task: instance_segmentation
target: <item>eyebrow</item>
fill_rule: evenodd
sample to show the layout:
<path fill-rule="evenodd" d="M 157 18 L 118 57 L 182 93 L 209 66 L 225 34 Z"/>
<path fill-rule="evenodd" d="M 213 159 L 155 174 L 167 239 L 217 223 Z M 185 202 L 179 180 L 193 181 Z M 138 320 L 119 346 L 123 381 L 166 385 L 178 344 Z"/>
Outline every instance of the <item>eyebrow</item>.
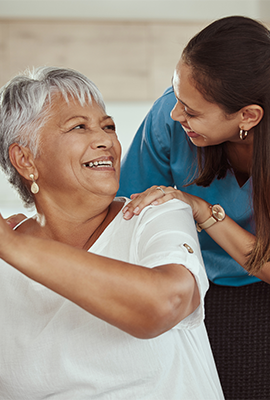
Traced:
<path fill-rule="evenodd" d="M 102 121 L 106 120 L 107 119 L 112 119 L 114 122 L 114 118 L 113 117 L 109 115 L 104 115 L 106 116 L 102 117 Z"/>
<path fill-rule="evenodd" d="M 83 120 L 87 120 L 88 118 L 88 117 L 81 115 L 75 115 L 71 117 L 64 123 L 67 123 L 73 119 L 80 118 L 85 119 Z M 114 121 L 113 117 L 108 115 L 104 115 L 101 119 L 101 121 L 104 121 L 108 119 L 112 119 L 112 121 Z"/>

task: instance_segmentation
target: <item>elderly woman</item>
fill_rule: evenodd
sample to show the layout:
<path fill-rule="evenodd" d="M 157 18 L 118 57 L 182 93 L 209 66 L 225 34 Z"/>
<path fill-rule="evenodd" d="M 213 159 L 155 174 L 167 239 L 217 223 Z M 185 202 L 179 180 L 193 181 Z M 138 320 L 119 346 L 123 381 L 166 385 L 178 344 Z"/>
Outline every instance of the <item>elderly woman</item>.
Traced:
<path fill-rule="evenodd" d="M 120 211 L 129 200 L 115 197 L 118 187 L 121 150 L 112 118 L 106 114 L 102 97 L 94 84 L 78 72 L 55 68 L 41 68 L 25 75 L 15 77 L 2 89 L 0 109 L 1 125 L 1 166 L 27 205 L 35 205 L 37 212 L 36 217 L 24 220 L 13 232 L 1 218 L 0 223 L 0 255 L 1 259 L 0 310 L 2 328 L 0 332 L 0 398 L 5 399 L 118 399 L 222 399 L 223 397 L 203 322 L 203 299 L 208 286 L 190 207 L 176 200 L 158 207 L 148 206 L 138 218 L 128 221 L 124 220 Z"/>

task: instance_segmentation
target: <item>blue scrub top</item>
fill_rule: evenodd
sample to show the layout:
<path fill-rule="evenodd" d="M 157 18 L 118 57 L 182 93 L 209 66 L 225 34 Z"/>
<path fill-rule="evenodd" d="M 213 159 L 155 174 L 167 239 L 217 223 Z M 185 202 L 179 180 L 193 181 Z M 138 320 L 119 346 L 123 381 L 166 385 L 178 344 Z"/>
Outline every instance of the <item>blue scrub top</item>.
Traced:
<path fill-rule="evenodd" d="M 252 204 L 252 191 L 251 178 L 240 188 L 233 173 L 228 172 L 225 178 L 220 180 L 215 179 L 209 187 L 203 187 L 194 185 L 183 187 L 192 177 L 196 171 L 197 161 L 197 149 L 188 138 L 179 122 L 173 121 L 169 115 L 176 102 L 176 99 L 172 88 L 168 88 L 162 96 L 156 101 L 137 132 L 130 147 L 122 161 L 119 195 L 129 196 L 133 193 L 141 192 L 153 185 L 175 186 L 179 189 L 200 197 L 212 204 L 221 204 L 228 215 L 242 227 L 254 234 L 254 224 Z M 218 245 L 214 242 L 206 232 L 202 231 L 199 235 L 202 253 L 209 279 L 216 284 L 230 286 L 240 286 L 259 281 L 257 277 L 251 276 Z"/>

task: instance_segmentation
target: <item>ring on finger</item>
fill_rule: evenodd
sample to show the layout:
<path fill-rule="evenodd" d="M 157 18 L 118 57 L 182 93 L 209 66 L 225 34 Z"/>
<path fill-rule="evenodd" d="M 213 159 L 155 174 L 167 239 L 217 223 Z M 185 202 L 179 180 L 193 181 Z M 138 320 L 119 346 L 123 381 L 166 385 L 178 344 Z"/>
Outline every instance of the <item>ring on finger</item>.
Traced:
<path fill-rule="evenodd" d="M 163 193 L 163 195 L 166 195 L 165 191 L 159 186 L 155 189 L 157 190 L 161 190 Z"/>

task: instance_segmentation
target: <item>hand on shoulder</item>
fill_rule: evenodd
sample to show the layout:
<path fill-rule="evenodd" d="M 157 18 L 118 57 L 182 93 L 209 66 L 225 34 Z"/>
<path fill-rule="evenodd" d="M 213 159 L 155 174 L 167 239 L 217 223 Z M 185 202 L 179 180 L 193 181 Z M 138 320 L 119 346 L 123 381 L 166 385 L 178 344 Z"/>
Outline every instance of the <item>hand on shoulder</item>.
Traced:
<path fill-rule="evenodd" d="M 124 219 L 129 220 L 135 215 L 139 215 L 142 210 L 143 209 L 150 204 L 155 205 L 159 205 L 173 199 L 177 199 L 183 201 L 191 206 L 193 214 L 195 220 L 200 214 L 200 209 L 203 204 L 208 204 L 207 202 L 200 198 L 184 192 L 172 187 L 158 186 L 154 185 L 145 191 L 141 193 L 136 193 L 131 196 L 132 201 L 123 208 L 123 215 Z"/>

